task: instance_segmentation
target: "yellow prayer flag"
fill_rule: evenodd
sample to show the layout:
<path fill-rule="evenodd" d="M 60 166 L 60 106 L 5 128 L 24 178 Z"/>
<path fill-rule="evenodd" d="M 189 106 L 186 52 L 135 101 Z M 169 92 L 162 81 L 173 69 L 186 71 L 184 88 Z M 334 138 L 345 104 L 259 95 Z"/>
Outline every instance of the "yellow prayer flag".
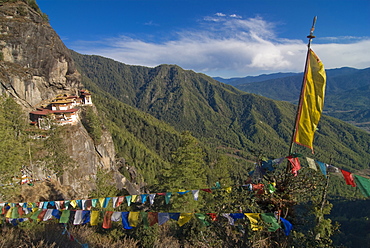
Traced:
<path fill-rule="evenodd" d="M 225 189 L 227 193 L 231 193 L 232 191 L 232 187 L 230 186 L 231 187 L 226 187 Z"/>
<path fill-rule="evenodd" d="M 98 225 L 99 213 L 99 211 L 91 211 L 90 224 L 92 226 Z"/>
<path fill-rule="evenodd" d="M 132 195 L 131 202 L 135 203 L 137 199 L 137 196 L 139 195 Z"/>
<path fill-rule="evenodd" d="M 130 226 L 135 227 L 138 225 L 139 220 L 139 216 L 140 212 L 129 212 L 128 219 Z"/>
<path fill-rule="evenodd" d="M 251 228 L 253 231 L 257 231 L 262 230 L 262 226 L 258 225 L 257 225 L 259 220 L 261 220 L 260 215 L 259 213 L 245 213 L 245 215 L 249 220 L 251 224 Z"/>
<path fill-rule="evenodd" d="M 76 208 L 77 204 L 76 200 L 72 200 L 71 199 L 70 204 L 73 208 Z"/>
<path fill-rule="evenodd" d="M 101 207 L 103 208 L 105 200 L 105 198 L 99 198 L 98 200 L 100 204 Z"/>
<path fill-rule="evenodd" d="M 309 148 L 313 151 L 313 144 L 314 134 L 317 128 L 321 115 L 323 109 L 325 92 L 326 84 L 326 75 L 324 67 L 318 56 L 310 49 L 307 59 L 307 68 L 305 77 L 305 81 L 303 84 L 300 106 L 298 106 L 298 111 L 297 120 L 295 126 L 296 131 L 294 137 L 294 142 L 300 145 L 305 146 Z"/>
<path fill-rule="evenodd" d="M 7 218 L 11 218 L 12 210 L 13 212 L 14 207 L 12 207 L 6 212 L 5 217 Z"/>
<path fill-rule="evenodd" d="M 178 220 L 178 225 L 181 226 L 182 226 L 188 222 L 189 222 L 193 215 L 192 213 L 181 213 Z"/>

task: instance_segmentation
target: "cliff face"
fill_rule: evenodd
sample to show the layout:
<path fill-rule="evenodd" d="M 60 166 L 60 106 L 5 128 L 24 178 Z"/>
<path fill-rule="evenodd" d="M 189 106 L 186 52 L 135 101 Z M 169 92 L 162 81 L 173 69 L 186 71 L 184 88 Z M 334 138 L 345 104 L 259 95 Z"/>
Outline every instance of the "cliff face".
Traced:
<path fill-rule="evenodd" d="M 55 32 L 39 13 L 34 10 L 24 3 L 20 1 L 13 3 L 3 3 L 0 7 L 0 48 L 2 60 L 0 66 L 1 93 L 5 92 L 15 97 L 19 103 L 28 108 L 34 107 L 44 100 L 49 99 L 60 93 L 76 93 L 76 90 L 81 87 L 80 80 L 80 76 L 75 67 L 68 50 Z"/>
<path fill-rule="evenodd" d="M 21 1 L 0 3 L 0 94 L 6 94 L 12 96 L 24 109 L 26 113 L 43 104 L 60 94 L 77 95 L 79 89 L 83 87 L 80 81 L 80 75 L 75 66 L 69 51 L 49 24 L 40 13 Z M 115 151 L 111 136 L 107 131 L 103 132 L 101 145 L 96 146 L 81 123 L 75 126 L 71 126 L 66 138 L 69 156 L 75 161 L 73 166 L 69 168 L 63 168 L 65 173 L 58 178 L 61 186 L 69 189 L 63 197 L 84 197 L 96 186 L 95 181 L 98 168 L 102 168 L 115 171 L 115 176 L 117 183 L 117 187 L 121 187 L 123 177 L 115 168 Z M 39 176 L 42 176 L 40 171 Z"/>

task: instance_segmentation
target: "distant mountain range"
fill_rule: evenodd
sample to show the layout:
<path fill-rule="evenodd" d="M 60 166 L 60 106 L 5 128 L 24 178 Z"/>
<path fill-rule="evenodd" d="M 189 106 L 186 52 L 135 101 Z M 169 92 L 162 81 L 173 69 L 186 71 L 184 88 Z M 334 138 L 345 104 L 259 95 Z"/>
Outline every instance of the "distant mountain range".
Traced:
<path fill-rule="evenodd" d="M 357 69 L 345 67 L 343 68 L 326 70 L 327 76 L 327 87 L 324 110 L 325 114 L 332 116 L 351 123 L 364 129 L 370 132 L 370 68 L 362 69 Z M 241 90 L 246 92 L 255 94 L 277 100 L 287 101 L 296 104 L 298 101 L 303 78 L 303 73 L 277 73 L 275 74 L 263 75 L 251 77 L 225 79 L 217 77 L 216 80 L 232 85 Z"/>

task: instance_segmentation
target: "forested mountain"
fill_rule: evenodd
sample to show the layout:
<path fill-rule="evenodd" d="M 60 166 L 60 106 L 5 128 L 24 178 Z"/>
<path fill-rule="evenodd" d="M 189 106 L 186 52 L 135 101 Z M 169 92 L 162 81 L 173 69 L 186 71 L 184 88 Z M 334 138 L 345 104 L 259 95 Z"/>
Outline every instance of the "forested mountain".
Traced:
<path fill-rule="evenodd" d="M 250 160 L 252 151 L 259 151 L 267 156 L 274 157 L 284 156 L 287 152 L 290 141 L 295 110 L 294 105 L 284 102 L 276 101 L 252 94 L 245 93 L 225 84 L 219 82 L 205 75 L 185 70 L 175 65 L 163 65 L 153 68 L 126 65 L 103 57 L 82 55 L 72 52 L 74 59 L 84 75 L 97 87 L 106 92 L 116 99 L 132 106 L 170 124 L 179 131 L 191 130 L 193 135 L 213 147 L 221 146 L 244 150 Z M 315 152 L 317 157 L 325 161 L 331 156 L 336 158 L 336 163 L 346 168 L 359 169 L 368 167 L 369 135 L 349 125 L 332 118 L 324 116 L 320 124 L 320 130 L 317 134 L 315 144 Z M 348 147 L 352 140 L 360 141 Z"/>
<path fill-rule="evenodd" d="M 370 97 L 370 68 L 363 69 L 345 68 L 334 69 L 326 70 L 327 76 L 327 87 L 324 111 L 325 114 L 329 115 L 354 124 L 366 130 L 370 131 L 370 119 L 369 115 Z M 274 99 L 297 103 L 299 97 L 303 76 L 302 72 L 291 75 L 287 74 L 270 74 L 271 78 L 267 80 L 267 75 L 256 77 L 254 81 L 249 80 L 250 77 L 242 78 L 226 82 L 233 85 L 237 88 L 241 90 Z M 277 79 L 277 75 L 281 75 Z"/>

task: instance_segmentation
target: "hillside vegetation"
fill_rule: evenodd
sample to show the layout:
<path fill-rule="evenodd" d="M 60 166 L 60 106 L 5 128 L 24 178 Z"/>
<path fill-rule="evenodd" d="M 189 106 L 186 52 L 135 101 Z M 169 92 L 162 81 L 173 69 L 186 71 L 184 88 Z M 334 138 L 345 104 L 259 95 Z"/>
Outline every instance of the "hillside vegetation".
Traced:
<path fill-rule="evenodd" d="M 245 93 L 225 84 L 216 81 L 205 75 L 184 70 L 177 66 L 163 65 L 153 68 L 126 65 L 109 59 L 96 56 L 84 56 L 73 52 L 74 59 L 84 75 L 90 80 L 90 84 L 85 84 L 94 92 L 98 88 L 110 94 L 110 99 L 115 99 L 149 114 L 169 124 L 180 132 L 188 130 L 196 137 L 212 148 L 222 147 L 240 150 L 245 158 L 254 160 L 253 153 L 261 153 L 273 158 L 286 156 L 291 137 L 293 121 L 295 114 L 295 106 L 291 104 L 272 100 L 252 94 Z M 368 168 L 370 135 L 350 125 L 333 118 L 323 116 L 316 136 L 315 145 L 315 157 L 319 160 L 328 161 L 330 157 L 334 158 L 336 165 L 352 170 Z M 306 149 L 297 147 L 297 151 L 310 154 Z"/>

